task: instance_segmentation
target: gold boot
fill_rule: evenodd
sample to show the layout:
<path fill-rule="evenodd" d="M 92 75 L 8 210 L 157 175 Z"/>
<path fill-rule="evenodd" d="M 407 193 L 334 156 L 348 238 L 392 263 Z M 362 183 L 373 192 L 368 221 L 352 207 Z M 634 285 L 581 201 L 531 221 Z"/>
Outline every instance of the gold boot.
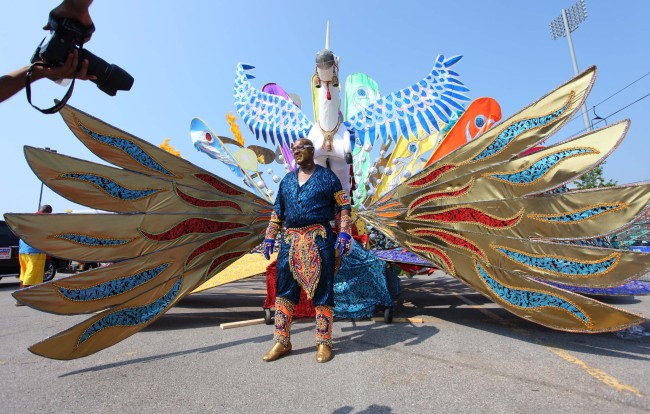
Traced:
<path fill-rule="evenodd" d="M 333 358 L 332 347 L 332 340 L 333 308 L 330 306 L 321 305 L 315 307 L 316 315 L 316 337 L 317 349 L 316 358 L 317 362 L 322 363 L 328 362 Z"/>
<path fill-rule="evenodd" d="M 316 360 L 320 363 L 324 363 L 330 361 L 333 357 L 333 353 L 331 347 L 325 344 L 318 344 L 317 347 Z"/>
<path fill-rule="evenodd" d="M 266 362 L 274 361 L 287 354 L 289 354 L 292 348 L 290 341 L 290 330 L 294 308 L 294 304 L 285 298 L 281 297 L 276 297 L 275 306 L 275 322 L 274 339 L 276 342 L 272 349 L 263 356 L 263 360 Z"/>
<path fill-rule="evenodd" d="M 270 362 L 274 361 L 291 352 L 292 348 L 290 341 L 287 346 L 286 346 L 279 342 L 277 342 L 270 351 L 263 356 L 263 360 L 266 362 Z"/>

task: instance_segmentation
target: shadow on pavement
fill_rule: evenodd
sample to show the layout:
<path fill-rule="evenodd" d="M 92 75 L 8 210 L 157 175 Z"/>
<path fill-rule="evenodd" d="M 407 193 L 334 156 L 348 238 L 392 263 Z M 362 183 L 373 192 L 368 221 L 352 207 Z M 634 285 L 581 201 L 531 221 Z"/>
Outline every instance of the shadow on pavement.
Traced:
<path fill-rule="evenodd" d="M 144 363 L 157 360 L 172 358 L 195 353 L 204 353 L 213 352 L 239 345 L 254 343 L 270 343 L 270 339 L 271 335 L 267 334 L 259 336 L 203 347 L 174 352 L 129 360 L 107 364 L 100 365 L 93 367 L 69 372 L 59 376 L 61 378 L 90 372 L 94 372 L 135 364 Z M 292 329 L 292 333 L 297 333 L 311 330 L 311 326 L 297 329 Z M 310 347 L 309 352 L 314 352 Z"/>
<path fill-rule="evenodd" d="M 392 414 L 393 410 L 391 407 L 387 406 L 372 404 L 365 409 L 360 411 L 356 412 L 356 414 Z M 332 412 L 332 414 L 353 414 L 354 408 L 350 406 L 345 406 L 337 409 Z"/>
<path fill-rule="evenodd" d="M 2 283 L 0 283 L 0 292 L 5 291 L 11 291 L 18 290 L 20 285 L 20 280 L 16 277 L 12 277 L 2 276 Z"/>
<path fill-rule="evenodd" d="M 359 326 L 352 320 L 352 327 L 343 327 L 341 330 L 344 335 L 335 339 L 334 345 L 335 345 L 336 354 L 343 354 L 363 351 L 387 347 L 398 344 L 402 344 L 405 346 L 411 346 L 419 344 L 428 339 L 439 332 L 438 328 L 432 326 L 424 325 L 419 326 L 404 324 L 389 324 L 377 323 Z"/>

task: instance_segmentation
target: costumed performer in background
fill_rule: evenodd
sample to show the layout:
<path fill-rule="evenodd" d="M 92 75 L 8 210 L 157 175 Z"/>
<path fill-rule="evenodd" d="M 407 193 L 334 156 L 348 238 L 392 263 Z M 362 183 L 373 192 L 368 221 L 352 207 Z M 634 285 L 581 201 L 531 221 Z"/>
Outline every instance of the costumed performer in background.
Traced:
<path fill-rule="evenodd" d="M 290 329 L 294 306 L 299 300 L 300 288 L 304 289 L 308 298 L 312 299 L 316 312 L 316 324 L 317 362 L 326 362 L 332 359 L 332 332 L 334 299 L 333 286 L 335 272 L 341 257 L 349 252 L 352 244 L 351 235 L 350 200 L 336 175 L 330 169 L 314 164 L 314 145 L 309 139 L 298 139 L 291 147 L 298 169 L 287 174 L 281 181 L 264 242 L 264 250 L 267 260 L 274 248 L 277 234 L 283 229 L 277 263 L 277 288 L 274 339 L 276 343 L 271 350 L 264 355 L 263 361 L 271 362 L 291 352 Z M 337 239 L 331 227 L 330 221 L 337 219 L 339 233 Z"/>

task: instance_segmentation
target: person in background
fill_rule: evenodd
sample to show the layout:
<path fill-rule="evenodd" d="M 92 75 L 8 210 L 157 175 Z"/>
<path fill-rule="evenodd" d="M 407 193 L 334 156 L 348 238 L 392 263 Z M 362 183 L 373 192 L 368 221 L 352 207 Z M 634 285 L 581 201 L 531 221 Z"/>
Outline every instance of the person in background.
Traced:
<path fill-rule="evenodd" d="M 46 254 L 39 250 L 32 247 L 21 239 L 19 243 L 20 280 L 20 289 L 43 283 L 43 277 L 45 268 Z M 48 214 L 52 213 L 52 207 L 49 205 L 43 205 L 36 214 Z M 16 306 L 22 306 L 23 304 L 19 302 L 16 302 Z"/>

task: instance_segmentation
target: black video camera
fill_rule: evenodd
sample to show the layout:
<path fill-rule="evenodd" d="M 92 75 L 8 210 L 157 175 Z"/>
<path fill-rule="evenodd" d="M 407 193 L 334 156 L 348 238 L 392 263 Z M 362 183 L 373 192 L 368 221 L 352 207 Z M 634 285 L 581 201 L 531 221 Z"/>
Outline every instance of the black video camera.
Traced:
<path fill-rule="evenodd" d="M 95 30 L 94 25 L 86 27 L 76 20 L 67 18 L 55 19 L 50 14 L 49 23 L 51 30 L 51 35 L 43 40 L 36 50 L 32 58 L 31 63 L 42 61 L 46 64 L 57 67 L 64 64 L 69 54 L 77 47 L 79 64 L 77 70 L 78 72 L 84 59 L 88 60 L 88 67 L 87 74 L 97 76 L 93 81 L 100 90 L 111 96 L 115 96 L 118 90 L 129 91 L 135 79 L 127 72 L 115 64 L 110 64 L 82 47 L 84 39 L 90 36 Z"/>

